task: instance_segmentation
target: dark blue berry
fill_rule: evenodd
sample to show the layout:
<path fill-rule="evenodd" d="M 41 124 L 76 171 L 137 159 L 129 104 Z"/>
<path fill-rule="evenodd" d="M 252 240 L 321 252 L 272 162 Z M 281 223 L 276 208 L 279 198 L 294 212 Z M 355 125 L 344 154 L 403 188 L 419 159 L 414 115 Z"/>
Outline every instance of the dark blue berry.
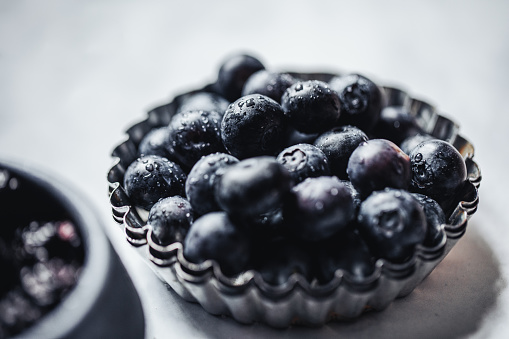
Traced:
<path fill-rule="evenodd" d="M 223 97 L 216 93 L 208 92 L 196 92 L 183 97 L 181 101 L 177 110 L 177 113 L 189 111 L 215 111 L 223 115 L 227 108 L 230 102 Z"/>
<path fill-rule="evenodd" d="M 261 94 L 267 96 L 281 104 L 281 98 L 287 88 L 296 82 L 296 79 L 287 73 L 282 73 L 270 72 L 266 70 L 260 70 L 249 77 L 244 85 L 242 93 L 243 96 L 251 94 Z"/>
<path fill-rule="evenodd" d="M 338 95 L 341 108 L 341 116 L 337 123 L 341 125 L 353 125 L 358 127 L 367 133 L 374 127 L 378 120 L 383 104 L 383 96 L 378 86 L 369 79 L 361 75 L 354 74 L 335 77 L 329 81 L 330 86 Z"/>
<path fill-rule="evenodd" d="M 277 157 L 277 161 L 285 167 L 290 173 L 295 183 L 298 183 L 309 177 L 316 177 L 330 174 L 328 162 L 327 158 L 321 150 L 310 144 L 301 143 L 296 145 L 291 146 L 283 150 Z"/>
<path fill-rule="evenodd" d="M 317 244 L 315 264 L 317 269 L 317 279 L 322 283 L 326 283 L 332 280 L 335 276 L 335 272 L 339 269 L 346 271 L 350 278 L 354 281 L 363 281 L 375 272 L 375 266 L 373 257 L 368 247 L 360 236 L 355 232 L 350 229 L 332 236 L 324 241 Z"/>
<path fill-rule="evenodd" d="M 309 178 L 294 187 L 284 206 L 284 215 L 285 221 L 293 234 L 305 240 L 314 241 L 322 240 L 347 227 L 348 223 L 355 217 L 355 207 L 351 189 L 345 185 L 345 182 L 340 180 L 337 177 L 325 176 L 314 178 Z"/>
<path fill-rule="evenodd" d="M 217 178 L 221 175 L 221 171 L 228 166 L 238 162 L 238 159 L 228 154 L 222 153 L 213 153 L 203 157 L 196 163 L 188 174 L 185 186 L 186 195 L 194 211 L 198 215 L 202 215 L 214 211 L 221 210 L 215 199 L 215 190 Z"/>
<path fill-rule="evenodd" d="M 231 215 L 237 217 L 244 219 L 249 218 L 256 218 L 261 215 L 271 213 L 280 207 L 285 197 L 289 192 L 292 186 L 292 180 L 290 174 L 286 168 L 277 162 L 274 157 L 265 156 L 261 157 L 255 157 L 243 160 L 226 168 L 217 182 L 216 193 L 216 198 L 220 207 Z"/>
<path fill-rule="evenodd" d="M 316 80 L 311 80 L 307 81 L 301 81 L 294 84 L 286 90 L 282 97 L 281 102 L 284 111 L 292 126 L 299 131 L 307 133 L 316 133 L 323 132 L 327 130 L 336 123 L 340 115 L 340 104 L 337 93 L 331 89 L 327 83 Z"/>
<path fill-rule="evenodd" d="M 152 238 L 158 245 L 167 245 L 176 242 L 183 242 L 186 235 L 193 221 L 193 211 L 189 201 L 179 196 L 172 196 L 160 200 L 154 204 L 150 210 L 147 223 L 152 229 Z"/>
<path fill-rule="evenodd" d="M 342 179 L 348 179 L 347 171 L 348 160 L 355 149 L 363 142 L 367 141 L 368 137 L 363 131 L 356 127 L 352 126 L 340 126 L 342 127 L 337 127 L 318 136 L 314 141 L 314 145 L 324 152 L 327 157 L 331 171 L 331 174 L 337 176 Z"/>
<path fill-rule="evenodd" d="M 360 144 L 353 152 L 348 162 L 347 171 L 350 180 L 363 199 L 367 197 L 371 192 L 381 190 L 387 187 L 407 189 L 411 178 L 410 161 L 408 156 L 399 149 L 399 147 L 390 141 L 383 139 L 372 139 Z"/>
<path fill-rule="evenodd" d="M 231 154 L 240 159 L 263 155 L 274 155 L 282 149 L 287 127 L 282 108 L 277 102 L 263 95 L 254 94 L 242 97 L 230 105 L 223 118 L 221 125 L 221 136 L 225 147 Z"/>
<path fill-rule="evenodd" d="M 163 157 L 152 155 L 143 156 L 134 161 L 127 169 L 124 178 L 124 189 L 134 205 L 149 210 L 156 202 L 165 197 L 177 195 L 184 196 L 184 186 L 186 178 L 185 172 L 175 163 Z"/>
<path fill-rule="evenodd" d="M 169 142 L 169 130 L 167 126 L 155 128 L 150 131 L 144 136 L 139 145 L 138 149 L 138 153 L 140 156 L 149 155 L 156 155 L 164 157 L 170 159 L 172 156 L 168 150 Z"/>
<path fill-rule="evenodd" d="M 225 212 L 220 211 L 208 213 L 196 219 L 189 230 L 184 242 L 184 257 L 192 263 L 200 264 L 207 260 L 213 260 L 217 261 L 223 273 L 229 276 L 237 274 L 243 271 L 246 267 L 250 260 L 250 242 L 245 233 L 233 223 L 229 217 Z"/>
<path fill-rule="evenodd" d="M 238 54 L 230 57 L 222 64 L 219 70 L 217 82 L 217 86 L 219 91 L 225 98 L 231 102 L 237 99 L 241 96 L 242 90 L 247 79 L 254 73 L 265 68 L 263 64 L 256 58 L 252 56 L 243 54 Z"/>
<path fill-rule="evenodd" d="M 415 250 L 415 245 L 423 243 L 426 236 L 426 229 L 427 225 L 424 211 L 420 203 L 408 192 L 404 190 L 390 189 L 374 192 L 365 200 L 361 204 L 358 216 L 358 228 L 361 235 L 376 256 L 398 262 L 402 262 L 412 256 Z"/>
<path fill-rule="evenodd" d="M 424 210 L 426 216 L 427 226 L 427 231 L 425 239 L 423 244 L 429 247 L 433 247 L 438 245 L 442 239 L 443 234 L 442 229 L 443 226 L 446 222 L 446 217 L 444 212 L 439 204 L 433 199 L 421 194 L 413 193 L 414 198 L 419 201 Z"/>
<path fill-rule="evenodd" d="M 416 119 L 405 106 L 390 106 L 382 109 L 380 116 L 372 131 L 374 138 L 388 139 L 398 145 L 407 138 L 423 132 L 422 128 L 418 124 Z"/>
<path fill-rule="evenodd" d="M 224 148 L 221 140 L 220 127 L 222 115 L 215 111 L 187 111 L 176 114 L 172 119 L 169 125 L 169 151 L 178 161 L 182 165 L 184 169 L 188 170 L 203 156 L 215 152 L 223 152 Z"/>
<path fill-rule="evenodd" d="M 423 142 L 412 150 L 410 157 L 412 176 L 410 188 L 413 192 L 424 194 L 432 198 L 441 204 L 444 203 L 454 195 L 467 179 L 467 171 L 464 159 L 460 153 L 449 143 L 445 141 L 436 139 Z"/>

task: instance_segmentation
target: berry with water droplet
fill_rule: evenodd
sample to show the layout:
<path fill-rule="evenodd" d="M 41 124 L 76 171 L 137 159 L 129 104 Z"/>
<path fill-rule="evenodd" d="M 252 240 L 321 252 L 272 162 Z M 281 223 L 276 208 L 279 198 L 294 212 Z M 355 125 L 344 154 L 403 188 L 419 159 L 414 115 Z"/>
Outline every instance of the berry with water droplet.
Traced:
<path fill-rule="evenodd" d="M 315 241 L 322 240 L 345 228 L 355 216 L 355 207 L 352 192 L 345 182 L 340 180 L 336 177 L 326 176 L 322 176 L 314 178 L 309 178 L 297 185 L 292 189 L 292 193 L 286 200 L 283 213 L 290 232 L 296 236 L 306 240 Z"/>
<path fill-rule="evenodd" d="M 340 126 L 342 127 L 337 127 L 318 136 L 314 141 L 314 145 L 324 152 L 327 157 L 331 171 L 331 174 L 335 175 L 344 180 L 348 179 L 347 171 L 348 160 L 355 149 L 363 142 L 367 141 L 368 137 L 363 131 L 356 127 L 352 126 Z"/>
<path fill-rule="evenodd" d="M 167 245 L 176 242 L 183 242 L 186 235 L 193 221 L 193 211 L 189 201 L 179 196 L 172 196 L 160 200 L 152 206 L 149 212 L 147 223 L 152 229 L 152 238 L 158 245 Z"/>
<path fill-rule="evenodd" d="M 361 235 L 376 256 L 398 262 L 403 262 L 414 254 L 416 244 L 422 244 L 426 236 L 427 226 L 425 213 L 421 205 L 407 190 L 387 189 L 386 190 L 374 192 L 365 200 L 361 204 L 358 216 L 358 228 Z"/>
<path fill-rule="evenodd" d="M 203 156 L 215 152 L 224 152 L 220 131 L 220 127 L 222 119 L 222 115 L 215 111 L 185 111 L 175 115 L 170 122 L 169 127 L 169 138 L 171 142 L 169 146 L 169 151 L 178 161 L 184 169 L 189 170 Z"/>
<path fill-rule="evenodd" d="M 152 155 L 147 155 L 139 158 L 129 165 L 124 176 L 124 189 L 134 205 L 149 210 L 156 202 L 165 197 L 177 195 L 184 195 L 184 185 L 186 178 L 186 174 L 178 165 L 163 157 Z"/>
<path fill-rule="evenodd" d="M 410 160 L 408 156 L 396 145 L 389 140 L 381 139 L 373 139 L 362 143 L 354 150 L 348 162 L 347 173 L 351 182 L 364 200 L 371 192 L 381 190 L 387 187 L 407 189 L 411 179 Z"/>
<path fill-rule="evenodd" d="M 440 204 L 449 204 L 450 200 L 467 179 L 467 171 L 465 162 L 462 156 L 454 146 L 447 142 L 442 140 L 435 139 L 420 143 L 410 154 L 412 177 L 410 188 L 413 192 L 424 194 L 434 199 Z M 445 206 L 441 206 L 446 210 Z"/>
<path fill-rule="evenodd" d="M 294 128 L 302 132 L 309 133 L 318 133 L 326 131 L 337 122 L 341 112 L 339 99 L 337 93 L 331 89 L 327 83 L 315 80 L 297 82 L 286 90 L 281 99 L 281 104 L 286 116 Z"/>
<path fill-rule="evenodd" d="M 251 94 L 240 98 L 230 105 L 224 115 L 221 125 L 221 135 L 223 143 L 229 153 L 240 159 L 263 155 L 274 155 L 281 150 L 287 129 L 287 125 L 282 108 L 277 102 L 270 98 L 259 94 Z"/>
<path fill-rule="evenodd" d="M 382 93 L 376 84 L 368 78 L 358 74 L 350 74 L 348 75 L 335 77 L 329 81 L 330 87 L 337 92 L 342 112 L 337 124 L 344 125 L 353 125 L 358 127 L 368 134 L 377 122 L 383 105 L 383 97 Z"/>
<path fill-rule="evenodd" d="M 261 94 L 271 98 L 281 104 L 281 98 L 285 91 L 289 87 L 297 81 L 295 78 L 288 74 L 284 73 L 270 72 L 266 70 L 260 70 L 249 77 L 244 86 L 242 93 L 243 96 L 251 94 Z"/>
<path fill-rule="evenodd" d="M 303 144 L 293 145 L 283 150 L 277 157 L 277 161 L 285 167 L 290 173 L 295 183 L 299 183 L 309 177 L 316 177 L 330 174 L 328 162 L 327 158 L 323 152 L 318 148 L 310 144 L 301 143 Z"/>
<path fill-rule="evenodd" d="M 226 153 L 212 153 L 201 158 L 192 168 L 188 175 L 185 186 L 186 195 L 194 210 L 197 215 L 202 215 L 214 211 L 221 210 L 215 199 L 215 192 L 216 182 L 224 169 L 229 166 L 238 162 L 238 159 Z"/>

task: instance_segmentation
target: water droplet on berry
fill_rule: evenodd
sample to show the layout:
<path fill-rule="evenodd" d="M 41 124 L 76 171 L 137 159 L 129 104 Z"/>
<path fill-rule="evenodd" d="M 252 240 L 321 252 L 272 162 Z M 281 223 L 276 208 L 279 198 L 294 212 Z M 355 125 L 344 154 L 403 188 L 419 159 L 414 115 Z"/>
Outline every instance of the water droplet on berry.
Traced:
<path fill-rule="evenodd" d="M 150 163 L 146 165 L 145 168 L 147 171 L 151 172 L 155 169 L 154 168 L 153 164 Z"/>
<path fill-rule="evenodd" d="M 246 105 L 247 107 L 251 107 L 255 105 L 255 100 L 252 98 L 251 98 L 246 101 Z"/>
<path fill-rule="evenodd" d="M 324 207 L 324 206 L 323 202 L 319 201 L 318 200 L 315 204 L 315 208 L 319 211 L 322 211 Z"/>
<path fill-rule="evenodd" d="M 332 196 L 337 196 L 339 192 L 337 188 L 332 188 L 330 192 Z"/>
<path fill-rule="evenodd" d="M 303 84 L 300 83 L 296 85 L 295 88 L 296 91 L 300 91 L 303 90 Z"/>
<path fill-rule="evenodd" d="M 414 158 L 416 160 L 414 161 L 420 162 L 423 158 L 422 154 L 421 153 L 417 153 Z"/>

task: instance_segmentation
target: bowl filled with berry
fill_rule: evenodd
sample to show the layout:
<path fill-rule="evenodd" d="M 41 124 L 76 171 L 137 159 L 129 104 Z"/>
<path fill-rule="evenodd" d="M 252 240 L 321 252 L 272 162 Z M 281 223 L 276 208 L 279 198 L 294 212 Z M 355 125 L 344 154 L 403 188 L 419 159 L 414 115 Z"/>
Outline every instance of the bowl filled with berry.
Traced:
<path fill-rule="evenodd" d="M 3 159 L 0 163 L 0 217 L 2 225 L 0 229 L 0 264 L 3 272 L 0 281 L 0 338 L 87 338 L 110 337 L 143 338 L 145 329 L 144 317 L 138 295 L 123 266 L 106 236 L 96 213 L 78 193 L 59 179 L 28 166 L 23 162 Z"/>
<path fill-rule="evenodd" d="M 238 54 L 225 59 L 214 82 L 174 97 L 171 101 L 148 112 L 146 118 L 127 129 L 127 138 L 112 150 L 113 165 L 107 175 L 113 217 L 125 233 L 126 239 L 145 259 L 156 274 L 186 300 L 199 303 L 208 313 L 227 315 L 242 323 L 262 322 L 275 327 L 287 327 L 294 324 L 320 325 L 332 320 L 354 319 L 369 310 L 383 310 L 397 298 L 406 296 L 432 272 L 466 231 L 468 220 L 478 207 L 478 189 L 481 179 L 472 144 L 460 134 L 458 125 L 438 112 L 434 106 L 398 88 L 381 85 L 358 73 L 304 73 L 270 70 L 254 56 Z"/>

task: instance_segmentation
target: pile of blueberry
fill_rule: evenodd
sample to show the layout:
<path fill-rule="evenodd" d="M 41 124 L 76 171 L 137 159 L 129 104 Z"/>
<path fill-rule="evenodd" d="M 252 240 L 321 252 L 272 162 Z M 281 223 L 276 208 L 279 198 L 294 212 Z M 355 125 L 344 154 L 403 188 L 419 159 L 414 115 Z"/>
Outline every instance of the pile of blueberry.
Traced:
<path fill-rule="evenodd" d="M 374 273 L 376 261 L 380 258 L 401 264 L 413 256 L 417 245 L 436 247 L 443 241 L 442 227 L 458 201 L 457 196 L 467 180 L 467 169 L 462 155 L 448 142 L 436 139 L 424 131 L 406 107 L 387 106 L 384 91 L 367 77 L 357 74 L 336 75 L 326 81 L 299 77 L 294 74 L 269 71 L 256 57 L 240 54 L 229 57 L 220 67 L 217 80 L 213 85 L 183 97 L 168 125 L 155 128 L 144 136 L 138 147 L 138 158 L 126 169 L 123 186 L 133 205 L 149 212 L 147 223 L 151 230 L 152 242 L 162 246 L 182 242 L 184 258 L 197 265 L 209 259 L 216 260 L 225 276 L 233 276 L 249 269 L 257 270 L 268 284 L 281 285 L 295 272 L 309 280 L 324 284 L 330 281 L 339 268 L 360 281 Z"/>
<path fill-rule="evenodd" d="M 69 221 L 51 221 L 47 222 L 33 221 L 26 225 L 20 225 L 13 234 L 4 234 L 0 240 L 0 264 L 3 274 L 0 280 L 0 338 L 6 338 L 21 332 L 30 326 L 58 305 L 62 299 L 76 283 L 83 263 L 83 250 L 80 237 L 73 223 Z"/>

